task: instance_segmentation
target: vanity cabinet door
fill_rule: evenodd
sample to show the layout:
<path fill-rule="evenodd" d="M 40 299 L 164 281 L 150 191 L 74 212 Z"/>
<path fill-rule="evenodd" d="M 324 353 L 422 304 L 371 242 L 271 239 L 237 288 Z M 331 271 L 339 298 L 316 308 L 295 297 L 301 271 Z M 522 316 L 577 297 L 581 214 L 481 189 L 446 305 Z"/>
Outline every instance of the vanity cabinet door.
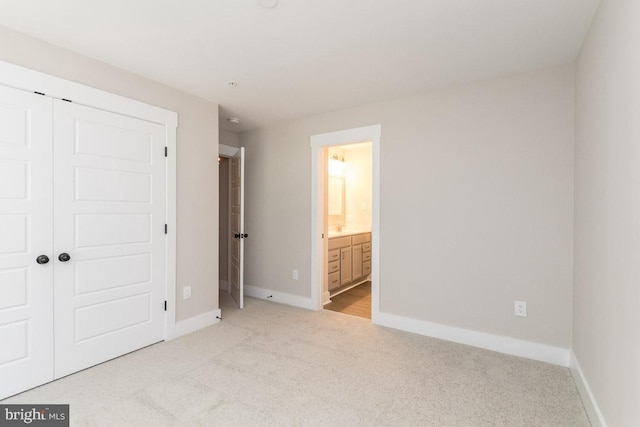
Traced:
<path fill-rule="evenodd" d="M 341 277 L 341 285 L 347 284 L 352 281 L 352 247 L 341 248 L 341 263 L 340 267 Z"/>
<path fill-rule="evenodd" d="M 353 245 L 352 248 L 352 280 L 356 280 L 362 277 L 363 257 L 363 249 L 362 245 Z"/>

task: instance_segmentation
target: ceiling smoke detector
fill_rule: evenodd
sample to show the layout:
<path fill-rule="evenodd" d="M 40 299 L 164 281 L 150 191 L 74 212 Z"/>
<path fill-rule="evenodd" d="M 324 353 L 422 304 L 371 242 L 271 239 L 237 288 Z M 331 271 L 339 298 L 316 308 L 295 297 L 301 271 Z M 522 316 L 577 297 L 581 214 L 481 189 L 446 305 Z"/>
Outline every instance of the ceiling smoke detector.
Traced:
<path fill-rule="evenodd" d="M 227 83 L 230 88 L 237 88 L 238 86 L 237 82 L 233 81 L 228 81 Z"/>
<path fill-rule="evenodd" d="M 263 8 L 268 9 L 274 8 L 278 4 L 278 0 L 257 0 L 257 5 Z"/>
<path fill-rule="evenodd" d="M 233 124 L 236 125 L 240 124 L 240 119 L 236 117 L 229 117 L 231 118 L 227 118 L 227 120 L 228 122 Z"/>

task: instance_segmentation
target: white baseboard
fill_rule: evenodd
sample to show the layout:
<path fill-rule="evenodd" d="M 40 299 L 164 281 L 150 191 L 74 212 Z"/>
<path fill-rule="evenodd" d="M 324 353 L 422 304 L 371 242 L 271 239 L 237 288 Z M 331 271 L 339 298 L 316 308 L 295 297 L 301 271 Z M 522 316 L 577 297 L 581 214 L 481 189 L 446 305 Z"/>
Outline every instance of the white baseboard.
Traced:
<path fill-rule="evenodd" d="M 449 326 L 381 312 L 376 314 L 372 320 L 375 324 L 440 339 L 512 355 L 545 362 L 569 368 L 570 354 L 569 349 L 502 336 Z M 277 291 L 245 285 L 245 295 L 261 299 L 312 310 L 316 309 L 311 299 Z"/>
<path fill-rule="evenodd" d="M 244 294 L 247 296 L 270 301 L 307 309 L 312 310 L 316 310 L 316 309 L 311 298 L 298 296 L 287 293 L 272 290 L 248 285 L 244 284 Z"/>
<path fill-rule="evenodd" d="M 179 337 L 220 322 L 221 310 L 217 309 L 204 313 L 200 315 L 177 322 L 168 328 L 167 329 L 165 340 L 169 341 Z"/>
<path fill-rule="evenodd" d="M 607 427 L 607 424 L 591 390 L 573 350 L 570 350 L 570 370 L 590 421 L 593 427 Z"/>
<path fill-rule="evenodd" d="M 323 306 L 327 304 L 331 303 L 330 294 L 330 292 L 324 292 L 323 295 Z"/>
<path fill-rule="evenodd" d="M 453 327 L 381 312 L 372 320 L 379 325 L 427 336 L 516 356 L 532 359 L 566 367 L 569 367 L 569 349 L 562 348 L 508 337 L 459 328 Z"/>

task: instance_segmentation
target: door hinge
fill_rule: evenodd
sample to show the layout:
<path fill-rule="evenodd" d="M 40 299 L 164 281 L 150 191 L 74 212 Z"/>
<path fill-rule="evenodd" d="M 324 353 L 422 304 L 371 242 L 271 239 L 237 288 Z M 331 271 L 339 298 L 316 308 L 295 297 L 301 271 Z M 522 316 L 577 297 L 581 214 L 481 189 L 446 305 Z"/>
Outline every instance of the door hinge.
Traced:
<path fill-rule="evenodd" d="M 168 157 L 168 148 L 169 147 L 165 146 L 165 157 Z"/>
<path fill-rule="evenodd" d="M 168 224 L 165 224 L 164 228 L 165 234 L 168 234 Z"/>
<path fill-rule="evenodd" d="M 164 304 L 164 311 L 167 311 L 167 302 L 165 299 Z"/>

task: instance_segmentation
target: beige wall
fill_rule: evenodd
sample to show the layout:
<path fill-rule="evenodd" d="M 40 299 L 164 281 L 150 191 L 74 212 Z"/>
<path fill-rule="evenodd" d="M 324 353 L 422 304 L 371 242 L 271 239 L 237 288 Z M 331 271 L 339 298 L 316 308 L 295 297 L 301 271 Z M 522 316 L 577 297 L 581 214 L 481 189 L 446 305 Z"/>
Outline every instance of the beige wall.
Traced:
<path fill-rule="evenodd" d="M 576 121 L 576 157 L 574 327 L 573 340 L 574 352 L 605 419 L 609 426 L 636 426 L 640 425 L 640 268 L 640 107 L 640 1 L 609 0 L 602 2 L 577 62 Z"/>
<path fill-rule="evenodd" d="M 219 136 L 219 144 L 235 147 L 240 147 L 239 142 L 239 134 L 234 132 L 229 131 L 224 129 L 220 129 Z"/>
<path fill-rule="evenodd" d="M 458 87 L 298 120 L 242 134 L 241 143 L 247 147 L 247 209 L 246 284 L 310 298 L 311 208 L 310 135 L 375 124 L 382 126 L 381 154 L 380 309 L 384 312 L 568 348 L 570 344 L 572 305 L 571 295 L 572 273 L 574 97 L 574 67 L 560 67 Z M 519 318 L 513 315 L 514 299 L 528 300 L 529 318 Z M 291 269 L 300 269 L 300 281 L 291 281 Z"/>
<path fill-rule="evenodd" d="M 177 130 L 177 283 L 177 320 L 182 320 L 218 308 L 217 278 L 218 238 L 217 220 L 218 212 L 218 181 L 216 160 L 218 151 L 218 105 L 214 104 L 163 85 L 94 60 L 0 27 L 0 60 L 12 63 L 171 110 L 179 113 L 179 126 Z M 182 301 L 182 286 L 192 285 L 192 299 Z"/>

